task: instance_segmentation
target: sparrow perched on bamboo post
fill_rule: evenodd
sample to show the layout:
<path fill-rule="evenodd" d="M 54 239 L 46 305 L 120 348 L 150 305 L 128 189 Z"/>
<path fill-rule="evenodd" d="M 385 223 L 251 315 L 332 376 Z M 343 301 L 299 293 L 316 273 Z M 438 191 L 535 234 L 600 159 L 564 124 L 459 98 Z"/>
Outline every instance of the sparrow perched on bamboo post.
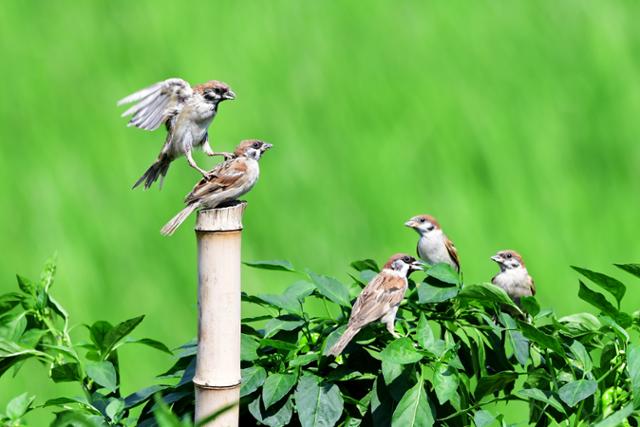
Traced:
<path fill-rule="evenodd" d="M 164 123 L 167 130 L 165 142 L 157 159 L 135 183 L 133 189 L 144 182 L 144 188 L 148 189 L 156 180 L 160 179 L 160 187 L 172 161 L 184 154 L 190 166 L 199 171 L 205 177 L 208 172 L 200 168 L 193 159 L 192 152 L 193 148 L 201 148 L 208 156 L 223 155 L 227 158 L 230 154 L 213 152 L 209 144 L 208 135 L 208 128 L 216 114 L 219 105 L 222 101 L 235 99 L 235 94 L 227 84 L 214 80 L 192 87 L 184 80 L 177 78 L 170 78 L 134 93 L 118 101 L 118 105 L 136 103 L 125 111 L 122 116 L 132 116 L 128 124 L 145 130 L 154 130 Z"/>
<path fill-rule="evenodd" d="M 259 166 L 258 161 L 267 149 L 271 148 L 272 144 L 258 140 L 245 140 L 238 145 L 233 153 L 234 157 L 219 164 L 204 178 L 199 181 L 185 199 L 187 206 L 168 222 L 161 230 L 162 235 L 171 235 L 193 211 L 199 208 L 213 209 L 223 203 L 234 200 L 250 191 L 256 183 L 259 177 Z"/>
<path fill-rule="evenodd" d="M 422 260 L 431 265 L 442 263 L 448 264 L 458 272 L 460 271 L 460 264 L 456 248 L 452 242 L 443 232 L 438 222 L 433 216 L 427 215 L 419 215 L 411 218 L 409 221 L 405 222 L 405 226 L 414 229 L 420 236 L 417 245 L 417 254 Z"/>
<path fill-rule="evenodd" d="M 492 283 L 497 286 L 503 289 L 514 302 L 519 306 L 521 297 L 530 296 L 535 295 L 536 291 L 533 279 L 529 274 L 526 268 L 523 260 L 520 254 L 512 250 L 502 250 L 490 258 L 500 266 L 500 272 L 492 278 Z"/>
<path fill-rule="evenodd" d="M 388 331 L 395 337 L 399 337 L 394 328 L 396 313 L 408 287 L 408 277 L 413 271 L 422 270 L 421 264 L 414 258 L 405 254 L 396 254 L 389 259 L 382 269 L 367 285 L 361 292 L 353 306 L 347 328 L 341 337 L 326 354 L 335 356 L 339 355 L 358 332 L 368 324 L 378 320 L 385 324 Z"/>

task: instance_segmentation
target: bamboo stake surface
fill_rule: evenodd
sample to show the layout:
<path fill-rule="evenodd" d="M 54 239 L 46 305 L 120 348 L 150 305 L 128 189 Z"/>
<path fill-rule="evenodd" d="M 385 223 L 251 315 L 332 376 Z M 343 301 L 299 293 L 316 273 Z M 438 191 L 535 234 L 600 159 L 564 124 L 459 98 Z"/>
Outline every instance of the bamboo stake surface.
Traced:
<path fill-rule="evenodd" d="M 247 202 L 237 202 L 234 206 L 198 211 L 195 230 L 198 244 L 198 348 L 196 370 L 193 380 L 195 387 L 195 421 L 201 420 L 222 407 L 238 402 L 241 378 L 240 367 L 240 336 L 241 332 L 240 301 L 240 282 L 242 216 Z M 206 427 L 238 427 L 239 410 L 237 406 L 211 422 Z"/>

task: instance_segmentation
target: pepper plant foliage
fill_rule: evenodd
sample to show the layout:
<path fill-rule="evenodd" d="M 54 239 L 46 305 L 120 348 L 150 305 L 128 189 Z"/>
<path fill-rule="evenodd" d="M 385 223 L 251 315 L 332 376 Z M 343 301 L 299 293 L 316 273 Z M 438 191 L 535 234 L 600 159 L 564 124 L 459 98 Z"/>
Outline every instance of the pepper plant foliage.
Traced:
<path fill-rule="evenodd" d="M 240 408 L 241 425 L 366 426 L 497 426 L 506 424 L 494 403 L 520 401 L 524 410 L 520 422 L 542 426 L 557 423 L 605 426 L 636 425 L 640 407 L 640 347 L 637 343 L 640 321 L 637 313 L 630 315 L 619 308 L 627 287 L 622 282 L 607 275 L 575 267 L 580 276 L 578 296 L 596 309 L 594 314 L 584 312 L 558 318 L 552 310 L 540 308 L 535 298 L 525 298 L 519 309 L 502 290 L 490 284 L 462 284 L 457 275 L 445 265 L 435 265 L 421 277 L 416 273 L 398 313 L 396 329 L 403 337 L 394 340 L 381 324 L 372 324 L 361 331 L 338 359 L 323 355 L 345 330 L 352 301 L 379 268 L 373 260 L 354 261 L 350 284 L 312 272 L 298 273 L 287 261 L 262 261 L 245 264 L 256 268 L 290 271 L 295 279 L 283 294 L 242 295 L 243 303 L 256 306 L 263 315 L 242 319 L 242 381 Z M 50 381 L 71 381 L 78 385 L 78 396 L 63 396 L 42 402 L 32 390 L 13 398 L 0 416 L 1 425 L 24 425 L 24 414 L 47 407 L 55 408 L 53 426 L 93 426 L 136 425 L 191 426 L 196 346 L 194 340 L 177 349 L 175 363 L 150 386 L 125 396 L 121 391 L 118 352 L 123 345 L 141 344 L 172 353 L 163 343 L 150 339 L 133 339 L 129 335 L 142 320 L 142 315 L 113 325 L 103 321 L 80 326 L 88 340 L 73 341 L 68 314 L 50 293 L 56 267 L 49 262 L 39 282 L 18 277 L 19 291 L 0 296 L 0 375 L 18 374 L 27 360 L 34 359 L 48 367 Z M 640 264 L 617 265 L 626 272 L 640 278 Z"/>

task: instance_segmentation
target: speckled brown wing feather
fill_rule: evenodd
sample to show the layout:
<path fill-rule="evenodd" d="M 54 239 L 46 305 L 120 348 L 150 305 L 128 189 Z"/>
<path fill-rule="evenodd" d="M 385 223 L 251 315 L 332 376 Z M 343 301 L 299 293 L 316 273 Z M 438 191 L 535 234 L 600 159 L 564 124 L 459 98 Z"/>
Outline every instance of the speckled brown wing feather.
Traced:
<path fill-rule="evenodd" d="M 382 272 L 373 278 L 371 282 L 367 285 L 358 297 L 353 307 L 349 322 L 349 324 L 359 328 L 364 326 L 379 319 L 386 314 L 388 308 L 398 304 L 402 301 L 406 290 L 406 281 L 401 277 L 389 275 Z"/>
<path fill-rule="evenodd" d="M 536 292 L 535 283 L 532 277 L 530 275 L 528 276 L 529 282 L 529 286 L 531 290 L 532 295 L 535 296 Z"/>
<path fill-rule="evenodd" d="M 458 255 L 457 250 L 454 245 L 452 241 L 445 237 L 445 246 L 447 250 L 449 255 L 457 267 L 458 271 L 460 270 L 460 264 Z"/>
<path fill-rule="evenodd" d="M 224 162 L 216 166 L 209 175 L 209 179 L 204 178 L 200 180 L 189 194 L 185 197 L 185 203 L 190 203 L 202 198 L 214 192 L 220 191 L 225 189 L 232 185 L 236 185 L 246 176 L 247 166 L 243 158 L 236 158 Z"/>

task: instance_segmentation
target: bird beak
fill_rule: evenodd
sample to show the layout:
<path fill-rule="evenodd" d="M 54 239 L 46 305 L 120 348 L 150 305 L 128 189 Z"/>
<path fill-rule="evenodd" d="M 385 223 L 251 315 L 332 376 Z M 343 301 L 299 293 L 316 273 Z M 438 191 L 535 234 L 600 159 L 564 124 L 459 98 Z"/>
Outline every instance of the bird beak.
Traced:
<path fill-rule="evenodd" d="M 424 270 L 424 265 L 422 262 L 415 260 L 411 265 L 411 270 L 414 271 Z"/>
<path fill-rule="evenodd" d="M 497 263 L 502 263 L 503 260 L 501 256 L 497 255 L 495 255 L 490 258 Z"/>
<path fill-rule="evenodd" d="M 413 220 L 408 220 L 410 221 L 405 222 L 404 225 L 410 228 L 415 228 L 416 224 Z"/>
<path fill-rule="evenodd" d="M 264 143 L 263 146 L 262 152 L 263 150 L 263 152 L 267 150 L 272 148 L 273 146 L 273 145 L 268 143 Z"/>
<path fill-rule="evenodd" d="M 223 95 L 224 98 L 229 100 L 233 100 L 236 98 L 236 94 L 233 91 L 229 90 Z"/>

